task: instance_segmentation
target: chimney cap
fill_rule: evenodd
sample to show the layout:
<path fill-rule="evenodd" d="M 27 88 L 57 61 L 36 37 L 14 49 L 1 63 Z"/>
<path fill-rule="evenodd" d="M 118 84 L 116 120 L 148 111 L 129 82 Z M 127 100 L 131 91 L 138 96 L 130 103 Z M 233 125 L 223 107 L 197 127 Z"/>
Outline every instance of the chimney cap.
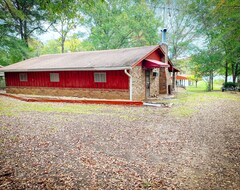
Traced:
<path fill-rule="evenodd" d="M 167 28 L 163 28 L 162 30 L 161 28 L 161 32 L 167 32 Z"/>

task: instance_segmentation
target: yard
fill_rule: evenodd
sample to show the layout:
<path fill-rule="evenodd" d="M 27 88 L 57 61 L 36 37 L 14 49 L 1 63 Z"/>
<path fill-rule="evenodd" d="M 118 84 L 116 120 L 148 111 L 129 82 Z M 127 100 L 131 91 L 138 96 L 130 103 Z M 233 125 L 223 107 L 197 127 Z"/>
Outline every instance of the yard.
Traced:
<path fill-rule="evenodd" d="M 142 107 L 74 104 L 58 103 L 29 103 L 0 96 L 0 189 L 142 189 L 240 189 L 240 94 L 227 92 L 192 92 L 190 93 L 180 93 L 176 99 L 164 100 L 168 103 L 173 103 L 172 108 Z"/>

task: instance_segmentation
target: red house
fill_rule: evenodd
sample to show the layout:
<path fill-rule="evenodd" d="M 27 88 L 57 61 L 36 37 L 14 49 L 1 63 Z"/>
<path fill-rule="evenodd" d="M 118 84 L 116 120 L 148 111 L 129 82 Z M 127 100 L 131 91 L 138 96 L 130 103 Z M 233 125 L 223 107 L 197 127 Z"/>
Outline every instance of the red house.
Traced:
<path fill-rule="evenodd" d="M 114 50 L 92 51 L 47 55 L 42 56 L 22 61 L 17 63 L 0 69 L 0 71 L 5 72 L 6 88 L 6 93 L 25 94 L 43 95 L 66 96 L 70 96 L 90 98 L 111 99 L 143 100 L 162 93 L 167 93 L 171 85 L 170 76 L 169 72 L 175 72 L 175 69 L 167 69 L 173 67 L 169 62 L 166 54 L 163 49 L 167 50 L 166 45 L 161 46 L 150 46 L 134 48 L 118 49 Z"/>

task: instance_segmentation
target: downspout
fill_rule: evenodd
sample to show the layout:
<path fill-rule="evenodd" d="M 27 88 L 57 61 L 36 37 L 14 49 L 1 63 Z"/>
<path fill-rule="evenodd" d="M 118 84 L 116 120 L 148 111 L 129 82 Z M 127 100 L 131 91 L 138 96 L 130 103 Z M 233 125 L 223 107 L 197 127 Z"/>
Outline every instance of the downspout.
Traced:
<path fill-rule="evenodd" d="M 127 69 L 125 69 L 124 72 L 129 78 L 130 80 L 129 85 L 130 97 L 130 101 L 132 101 L 132 75 L 131 77 L 130 73 L 127 72 Z"/>

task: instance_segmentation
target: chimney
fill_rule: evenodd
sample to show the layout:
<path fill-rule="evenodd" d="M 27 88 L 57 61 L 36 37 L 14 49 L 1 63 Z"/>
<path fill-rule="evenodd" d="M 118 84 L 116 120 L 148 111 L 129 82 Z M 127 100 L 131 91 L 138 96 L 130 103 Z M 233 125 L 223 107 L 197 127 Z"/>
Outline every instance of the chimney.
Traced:
<path fill-rule="evenodd" d="M 166 34 L 167 30 L 168 29 L 164 28 L 161 30 L 162 34 L 162 43 L 160 45 L 163 50 L 165 53 L 165 63 L 168 63 L 168 46 L 166 40 Z"/>
<path fill-rule="evenodd" d="M 167 44 L 166 39 L 166 35 L 167 29 L 165 28 L 161 30 L 162 34 L 162 44 Z"/>
<path fill-rule="evenodd" d="M 168 29 L 164 28 L 161 30 L 162 34 L 162 41 L 160 45 L 162 49 L 164 52 L 164 61 L 167 65 L 168 63 L 168 47 L 166 39 L 166 34 L 167 30 Z M 171 82 L 170 75 L 168 71 L 168 68 L 164 68 L 164 69 L 166 80 L 166 85 L 165 89 L 166 87 L 165 92 L 166 94 L 170 94 L 171 92 Z M 162 69 L 163 69 L 163 68 L 159 68 Z"/>

